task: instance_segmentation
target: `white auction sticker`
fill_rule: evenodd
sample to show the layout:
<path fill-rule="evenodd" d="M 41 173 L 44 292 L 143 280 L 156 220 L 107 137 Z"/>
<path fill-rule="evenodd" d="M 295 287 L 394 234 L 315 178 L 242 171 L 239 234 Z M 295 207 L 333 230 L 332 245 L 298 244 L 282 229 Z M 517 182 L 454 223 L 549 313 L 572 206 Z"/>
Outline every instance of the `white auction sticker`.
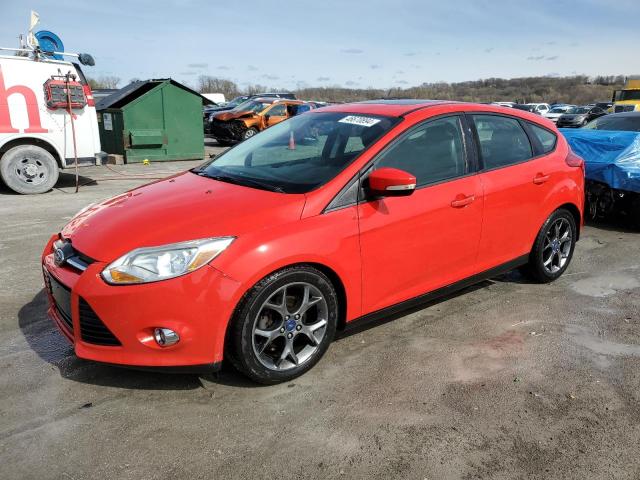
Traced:
<path fill-rule="evenodd" d="M 380 122 L 382 120 L 375 118 L 368 117 L 351 115 L 339 120 L 340 123 L 344 123 L 362 126 L 365 127 L 370 127 Z"/>

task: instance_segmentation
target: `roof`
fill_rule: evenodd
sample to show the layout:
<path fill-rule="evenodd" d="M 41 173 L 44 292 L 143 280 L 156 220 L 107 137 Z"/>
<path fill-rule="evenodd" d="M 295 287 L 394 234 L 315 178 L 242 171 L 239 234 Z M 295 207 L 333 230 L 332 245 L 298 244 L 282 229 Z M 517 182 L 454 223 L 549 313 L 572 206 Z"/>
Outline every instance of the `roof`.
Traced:
<path fill-rule="evenodd" d="M 96 110 L 103 110 L 109 108 L 120 108 L 158 86 L 164 83 L 170 83 L 175 86 L 189 92 L 202 98 L 204 104 L 208 105 L 213 102 L 190 88 L 170 78 L 166 79 L 151 79 L 143 81 L 139 81 L 133 82 L 112 94 L 100 100 L 96 106 Z"/>
<path fill-rule="evenodd" d="M 331 105 L 322 108 L 322 112 L 332 112 L 330 111 L 368 114 L 374 114 L 396 117 L 402 116 L 412 111 L 423 108 L 442 104 L 455 103 L 455 102 L 436 100 L 408 99 L 381 99 L 379 100 L 370 100 L 362 102 Z"/>

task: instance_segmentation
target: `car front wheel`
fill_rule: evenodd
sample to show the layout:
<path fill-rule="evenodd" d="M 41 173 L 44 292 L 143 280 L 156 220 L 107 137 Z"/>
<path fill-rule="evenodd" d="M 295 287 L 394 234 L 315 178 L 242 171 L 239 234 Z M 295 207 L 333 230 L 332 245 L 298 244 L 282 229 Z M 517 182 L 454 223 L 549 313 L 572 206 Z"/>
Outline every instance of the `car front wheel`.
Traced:
<path fill-rule="evenodd" d="M 263 279 L 248 292 L 240 303 L 231 325 L 227 341 L 227 356 L 237 369 L 255 381 L 265 384 L 273 384 L 290 380 L 306 372 L 317 363 L 326 351 L 335 334 L 339 310 L 336 292 L 330 280 L 321 271 L 309 266 L 292 266 L 276 272 Z"/>
<path fill-rule="evenodd" d="M 530 254 L 527 269 L 534 279 L 542 283 L 552 282 L 561 276 L 568 267 L 573 255 L 577 234 L 577 229 L 574 217 L 568 210 L 560 209 L 554 212 L 546 221 L 540 230 Z"/>

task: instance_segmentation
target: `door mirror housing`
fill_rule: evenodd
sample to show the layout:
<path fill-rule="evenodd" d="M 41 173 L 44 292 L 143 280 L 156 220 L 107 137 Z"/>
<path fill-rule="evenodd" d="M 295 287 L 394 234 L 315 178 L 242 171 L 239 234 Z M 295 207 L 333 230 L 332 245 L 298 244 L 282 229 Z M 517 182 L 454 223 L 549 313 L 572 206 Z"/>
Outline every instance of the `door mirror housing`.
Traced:
<path fill-rule="evenodd" d="M 382 197 L 401 196 L 407 196 L 412 194 L 416 187 L 416 177 L 402 170 L 393 168 L 380 168 L 372 172 L 368 177 L 368 187 L 372 194 Z"/>

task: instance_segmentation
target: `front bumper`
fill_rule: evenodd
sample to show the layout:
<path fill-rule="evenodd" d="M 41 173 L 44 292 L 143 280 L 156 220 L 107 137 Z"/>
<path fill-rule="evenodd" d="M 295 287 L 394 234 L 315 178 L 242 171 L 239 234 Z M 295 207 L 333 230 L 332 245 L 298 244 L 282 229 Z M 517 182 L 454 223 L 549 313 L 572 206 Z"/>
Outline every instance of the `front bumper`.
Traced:
<path fill-rule="evenodd" d="M 243 122 L 235 121 L 224 121 L 214 120 L 209 123 L 209 133 L 217 139 L 234 142 L 240 141 L 243 139 L 244 133 L 247 129 Z"/>
<path fill-rule="evenodd" d="M 197 371 L 216 369 L 222 361 L 226 328 L 239 294 L 240 284 L 209 265 L 181 277 L 143 285 L 113 286 L 103 281 L 100 275 L 106 264 L 101 262 L 93 262 L 82 272 L 68 265 L 58 266 L 53 262 L 52 245 L 58 237 L 53 235 L 41 256 L 49 300 L 48 314 L 64 335 L 73 345 L 77 356 L 84 359 L 124 366 L 140 367 L 145 369 L 186 367 Z M 45 276 L 50 276 L 69 292 L 68 318 L 57 304 Z M 95 317 L 86 318 L 87 307 L 118 341 L 108 345 L 96 343 L 95 337 L 86 334 L 95 331 Z M 161 347 L 154 341 L 153 330 L 157 327 L 170 328 L 179 334 L 180 342 L 167 347 Z"/>

